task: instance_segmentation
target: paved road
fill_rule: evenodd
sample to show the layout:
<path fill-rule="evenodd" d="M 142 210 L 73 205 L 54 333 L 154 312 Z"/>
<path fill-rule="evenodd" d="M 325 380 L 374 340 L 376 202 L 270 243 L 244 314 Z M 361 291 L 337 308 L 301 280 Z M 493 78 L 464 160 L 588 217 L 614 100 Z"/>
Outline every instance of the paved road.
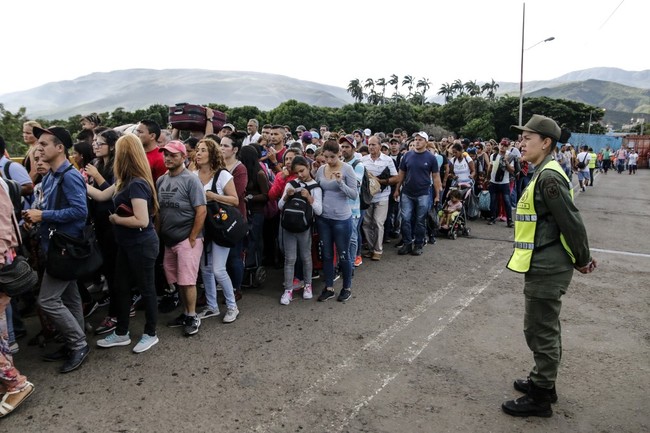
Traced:
<path fill-rule="evenodd" d="M 287 307 L 278 304 L 281 289 L 279 272 L 274 270 L 264 288 L 247 291 L 240 305 L 241 318 L 228 326 L 215 319 L 205 320 L 197 337 L 183 338 L 178 329 L 160 328 L 161 343 L 149 352 L 136 356 L 127 348 L 95 349 L 80 370 L 65 376 L 57 373 L 55 365 L 39 362 L 40 349 L 23 345 L 16 364 L 36 384 L 36 393 L 15 414 L 0 423 L 6 432 L 146 432 L 191 431 L 206 432 L 501 432 L 509 431 L 558 432 L 649 432 L 650 341 L 648 281 L 650 217 L 648 206 L 650 170 L 641 170 L 637 176 L 611 174 L 596 178 L 596 186 L 576 195 L 576 202 L 583 214 L 599 269 L 589 276 L 576 275 L 563 305 L 564 357 L 558 384 L 560 398 L 551 419 L 515 419 L 501 413 L 500 402 L 515 395 L 511 380 L 525 375 L 532 362 L 522 334 L 523 308 L 522 277 L 503 268 L 511 252 L 512 231 L 503 223 L 488 227 L 484 221 L 471 222 L 472 238 L 441 239 L 420 257 L 397 257 L 395 248 L 388 244 L 382 262 L 365 262 L 355 276 L 352 300 L 346 304 L 297 300 Z M 131 332 L 138 337 L 143 322 L 139 312 Z M 160 317 L 163 324 L 172 314 Z"/>

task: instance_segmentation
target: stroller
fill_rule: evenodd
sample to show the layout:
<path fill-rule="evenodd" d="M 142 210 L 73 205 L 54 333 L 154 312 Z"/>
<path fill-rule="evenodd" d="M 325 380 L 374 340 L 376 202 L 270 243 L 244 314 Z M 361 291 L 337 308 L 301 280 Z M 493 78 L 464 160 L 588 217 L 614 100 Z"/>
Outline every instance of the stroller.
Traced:
<path fill-rule="evenodd" d="M 471 229 L 467 225 L 468 218 L 467 209 L 467 203 L 472 193 L 472 186 L 468 184 L 458 184 L 460 185 L 450 187 L 446 197 L 446 202 L 445 207 L 438 212 L 440 223 L 438 227 L 438 231 L 439 235 L 446 236 L 450 239 L 456 239 L 459 233 L 464 236 L 469 236 Z M 453 196 L 460 198 L 460 208 L 454 211 L 449 217 L 448 221 L 444 222 L 443 218 L 445 214 L 445 208 L 447 208 L 447 203 Z"/>

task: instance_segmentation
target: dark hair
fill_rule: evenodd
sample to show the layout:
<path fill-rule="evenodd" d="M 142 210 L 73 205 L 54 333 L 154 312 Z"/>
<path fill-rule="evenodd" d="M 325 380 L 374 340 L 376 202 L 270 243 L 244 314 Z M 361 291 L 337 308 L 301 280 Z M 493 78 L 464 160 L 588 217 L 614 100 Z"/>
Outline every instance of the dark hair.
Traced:
<path fill-rule="evenodd" d="M 105 131 L 111 129 L 105 126 L 97 126 L 92 130 L 95 135 L 98 135 Z"/>
<path fill-rule="evenodd" d="M 94 157 L 93 148 L 92 150 L 92 145 L 84 141 L 81 141 L 74 144 L 73 147 L 74 151 L 75 151 L 82 156 L 82 167 L 79 168 L 84 168 L 86 164 L 91 163 Z"/>
<path fill-rule="evenodd" d="M 259 163 L 259 158 L 258 151 L 251 145 L 242 147 L 239 153 L 239 158 L 242 164 L 246 167 L 248 176 L 247 189 L 250 189 L 250 187 L 257 184 L 257 180 L 258 172 L 262 169 Z"/>
<path fill-rule="evenodd" d="M 113 166 L 114 168 L 115 152 L 115 146 L 117 141 L 122 134 L 112 129 L 108 129 L 98 134 L 98 135 L 105 139 L 107 144 L 109 147 L 109 153 L 108 162 L 104 164 L 104 158 L 98 158 L 95 163 L 95 166 L 102 176 L 106 179 L 109 184 L 113 184 L 114 175 Z"/>
<path fill-rule="evenodd" d="M 362 153 L 364 152 L 369 153 L 369 149 L 367 145 L 361 145 L 357 150 L 358 153 Z"/>
<path fill-rule="evenodd" d="M 323 152 L 328 151 L 329 151 L 333 153 L 338 154 L 340 150 L 340 147 L 338 143 L 334 140 L 329 140 L 324 143 L 323 148 Z"/>
<path fill-rule="evenodd" d="M 77 134 L 76 139 L 80 142 L 86 142 L 91 145 L 95 134 L 93 130 L 83 129 Z"/>
<path fill-rule="evenodd" d="M 195 150 L 199 141 L 196 137 L 190 137 L 184 141 L 183 144 L 187 145 L 190 149 Z"/>
<path fill-rule="evenodd" d="M 97 113 L 92 113 L 90 114 L 85 116 L 80 120 L 87 120 L 92 123 L 96 125 L 94 126 L 99 126 L 101 123 L 101 119 Z"/>
<path fill-rule="evenodd" d="M 220 138 L 217 134 L 211 133 L 212 134 L 208 134 L 203 137 L 205 139 L 210 139 L 214 140 L 217 144 L 220 144 L 221 136 Z"/>
<path fill-rule="evenodd" d="M 461 199 L 462 199 L 462 195 L 460 191 L 456 189 L 449 191 L 449 195 L 448 197 L 450 200 L 454 198 Z"/>
<path fill-rule="evenodd" d="M 140 123 L 145 126 L 146 126 L 149 133 L 154 134 L 154 138 L 157 142 L 161 134 L 161 129 L 159 125 L 154 121 L 150 119 L 144 119 L 139 122 Z"/>
<path fill-rule="evenodd" d="M 305 157 L 298 155 L 293 160 L 291 166 L 291 171 L 295 171 L 297 166 L 299 165 L 307 167 L 309 169 L 311 169 L 311 166 L 309 162 Z"/>
<path fill-rule="evenodd" d="M 2 155 L 3 157 L 6 150 L 6 143 L 3 137 L 0 134 L 0 158 Z"/>
<path fill-rule="evenodd" d="M 457 143 L 456 143 L 452 145 L 452 150 L 455 150 L 461 152 L 463 151 L 463 146 L 461 144 Z"/>

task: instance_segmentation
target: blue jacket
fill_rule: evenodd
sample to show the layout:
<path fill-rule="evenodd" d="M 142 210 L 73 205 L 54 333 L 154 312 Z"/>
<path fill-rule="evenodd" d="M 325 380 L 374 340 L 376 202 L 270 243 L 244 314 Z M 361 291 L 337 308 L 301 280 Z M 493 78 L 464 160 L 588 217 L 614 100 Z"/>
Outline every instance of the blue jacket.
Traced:
<path fill-rule="evenodd" d="M 87 189 L 81 174 L 73 168 L 62 174 L 71 164 L 67 159 L 55 172 L 50 171 L 43 179 L 42 186 L 46 200 L 42 216 L 43 221 L 40 226 L 41 244 L 46 252 L 49 242 L 49 229 L 55 229 L 75 237 L 81 237 L 86 223 L 88 213 L 87 208 Z M 59 209 L 55 209 L 58 195 L 58 183 L 62 175 L 64 176 L 61 185 L 63 195 L 60 200 Z"/>

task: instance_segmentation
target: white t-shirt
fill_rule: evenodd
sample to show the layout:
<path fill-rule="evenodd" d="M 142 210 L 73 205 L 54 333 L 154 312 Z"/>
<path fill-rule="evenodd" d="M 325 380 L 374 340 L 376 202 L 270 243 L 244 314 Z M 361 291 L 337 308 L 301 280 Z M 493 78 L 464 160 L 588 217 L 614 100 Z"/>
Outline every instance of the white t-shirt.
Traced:
<path fill-rule="evenodd" d="M 509 184 L 510 180 L 510 173 L 506 170 L 504 170 L 504 175 L 502 181 L 496 181 L 496 174 L 502 157 L 507 164 L 508 158 L 507 156 L 503 156 L 501 154 L 497 154 L 496 158 L 492 162 L 492 170 L 490 174 L 490 182 L 496 184 Z M 514 161 L 509 163 L 510 167 L 514 167 Z"/>
<path fill-rule="evenodd" d="M 221 172 L 216 182 L 216 190 L 219 195 L 224 195 L 224 189 L 228 182 L 230 182 L 233 178 L 233 177 L 228 170 L 224 168 Z M 214 178 L 210 181 L 207 184 L 203 185 L 204 191 L 211 191 L 213 186 Z M 192 172 L 198 176 L 198 170 Z"/>
<path fill-rule="evenodd" d="M 454 157 L 452 158 L 453 166 L 453 172 L 458 178 L 458 183 L 467 183 L 471 182 L 471 171 L 468 163 L 473 160 L 468 156 L 464 156 L 459 159 Z"/>
<path fill-rule="evenodd" d="M 629 153 L 628 156 L 628 164 L 631 165 L 636 165 L 639 156 L 638 153 L 634 152 Z"/>
<path fill-rule="evenodd" d="M 388 167 L 390 177 L 398 174 L 393 161 L 389 156 L 380 153 L 378 158 L 374 161 L 369 154 L 361 158 L 361 161 L 368 172 L 376 176 L 378 176 Z M 391 189 L 387 186 L 383 191 L 381 190 L 374 195 L 373 198 L 372 203 L 376 203 L 390 199 L 389 198 Z"/>
<path fill-rule="evenodd" d="M 585 165 L 584 169 L 583 167 L 582 169 L 578 168 L 578 171 L 587 172 L 589 172 L 589 163 L 591 158 L 590 157 L 589 153 L 583 151 L 578 154 L 576 158 L 577 160 L 576 165 L 582 161 Z"/>

